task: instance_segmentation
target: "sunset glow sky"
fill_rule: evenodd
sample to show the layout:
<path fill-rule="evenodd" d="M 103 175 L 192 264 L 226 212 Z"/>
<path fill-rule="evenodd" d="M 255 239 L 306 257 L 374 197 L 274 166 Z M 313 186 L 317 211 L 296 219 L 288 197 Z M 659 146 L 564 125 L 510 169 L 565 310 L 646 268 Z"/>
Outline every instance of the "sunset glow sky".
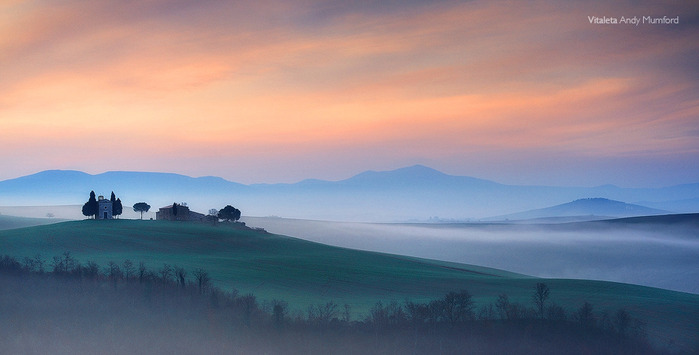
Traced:
<path fill-rule="evenodd" d="M 293 182 L 306 178 L 338 180 L 366 170 L 388 170 L 421 163 L 451 174 L 473 176 L 511 184 L 662 186 L 699 181 L 699 7 L 690 1 L 654 2 L 561 1 L 516 3 L 489 1 L 225 1 L 33 1 L 11 0 L 0 4 L 0 181 L 49 169 L 73 169 L 93 173 L 115 170 L 175 172 L 192 176 L 216 175 L 236 182 Z M 680 16 L 680 25 L 594 25 L 587 16 Z"/>

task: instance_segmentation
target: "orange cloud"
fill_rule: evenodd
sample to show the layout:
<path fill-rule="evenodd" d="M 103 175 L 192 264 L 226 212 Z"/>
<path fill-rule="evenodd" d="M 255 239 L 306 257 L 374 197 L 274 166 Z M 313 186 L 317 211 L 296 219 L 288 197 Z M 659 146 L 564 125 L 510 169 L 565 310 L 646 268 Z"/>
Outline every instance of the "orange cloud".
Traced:
<path fill-rule="evenodd" d="M 392 11 L 366 11 L 346 5 L 325 18 L 315 12 L 325 4 L 318 2 L 291 3 L 272 1 L 256 4 L 225 4 L 215 1 L 176 7 L 166 1 L 119 3 L 97 1 L 86 4 L 71 1 L 53 4 L 13 2 L 0 7 L 0 146 L 13 149 L 50 144 L 56 154 L 73 154 L 73 140 L 112 136 L 111 146 L 151 157 L 178 154 L 201 158 L 227 151 L 264 155 L 304 154 L 316 150 L 385 149 L 386 155 L 432 156 L 473 154 L 484 150 L 503 151 L 547 149 L 591 155 L 620 155 L 638 152 L 697 152 L 696 70 L 686 54 L 697 50 L 695 25 L 677 29 L 590 26 L 586 16 L 620 12 L 622 5 L 599 3 L 566 3 L 532 2 L 526 9 L 498 3 L 474 2 L 405 6 Z M 668 11 L 689 12 L 678 3 L 669 8 L 649 3 L 642 6 L 649 13 Z M 123 148 L 136 142 L 139 148 Z"/>

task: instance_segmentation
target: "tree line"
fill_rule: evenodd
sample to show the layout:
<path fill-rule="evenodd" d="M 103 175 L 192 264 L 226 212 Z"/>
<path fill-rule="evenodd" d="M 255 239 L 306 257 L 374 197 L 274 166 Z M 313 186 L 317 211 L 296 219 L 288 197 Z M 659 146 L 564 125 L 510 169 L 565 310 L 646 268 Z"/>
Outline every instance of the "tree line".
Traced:
<path fill-rule="evenodd" d="M 120 263 L 110 261 L 103 267 L 92 261 L 81 263 L 68 252 L 47 260 L 39 255 L 18 260 L 7 255 L 0 258 L 0 273 L 77 280 L 97 285 L 107 285 L 116 292 L 131 290 L 149 299 L 176 297 L 182 302 L 196 304 L 199 309 L 216 309 L 226 315 L 227 323 L 250 328 L 283 331 L 301 334 L 312 332 L 330 333 L 334 337 L 365 337 L 384 338 L 407 337 L 413 343 L 408 350 L 422 352 L 440 344 L 456 348 L 470 337 L 485 338 L 517 334 L 523 338 L 550 337 L 568 339 L 578 345 L 591 342 L 601 347 L 614 346 L 636 353 L 653 352 L 646 339 L 645 323 L 624 309 L 597 312 L 592 304 L 585 302 L 575 309 L 568 310 L 550 300 L 552 292 L 545 282 L 539 282 L 533 287 L 529 304 L 513 302 L 506 294 L 500 294 L 494 302 L 477 305 L 467 290 L 455 290 L 438 299 L 423 303 L 407 300 L 403 301 L 377 302 L 366 315 L 357 317 L 348 304 L 341 305 L 332 301 L 309 306 L 305 311 L 290 308 L 288 303 L 282 300 L 260 301 L 252 294 L 241 294 L 236 290 L 226 291 L 214 286 L 208 273 L 202 267 L 188 270 L 181 266 L 166 264 L 157 269 L 150 269 L 142 262 L 136 263 L 127 259 Z M 187 295 L 184 302 L 181 295 Z"/>

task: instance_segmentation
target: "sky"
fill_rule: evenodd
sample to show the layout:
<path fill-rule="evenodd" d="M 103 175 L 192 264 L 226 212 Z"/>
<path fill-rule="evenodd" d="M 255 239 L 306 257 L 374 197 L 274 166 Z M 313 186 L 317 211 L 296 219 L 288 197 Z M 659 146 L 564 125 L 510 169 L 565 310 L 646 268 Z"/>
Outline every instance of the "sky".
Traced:
<path fill-rule="evenodd" d="M 218 176 L 241 183 L 294 182 L 307 178 L 340 180 L 366 170 L 389 170 L 420 163 L 450 174 L 474 176 L 503 183 L 578 186 L 613 184 L 629 187 L 650 187 L 699 182 L 699 6 L 689 1 L 535 1 L 529 2 L 473 1 L 165 1 L 4 0 L 0 8 L 0 181 L 50 169 L 73 169 L 95 174 L 112 170 L 173 172 L 193 176 Z M 593 24 L 589 17 L 679 17 L 679 24 Z"/>

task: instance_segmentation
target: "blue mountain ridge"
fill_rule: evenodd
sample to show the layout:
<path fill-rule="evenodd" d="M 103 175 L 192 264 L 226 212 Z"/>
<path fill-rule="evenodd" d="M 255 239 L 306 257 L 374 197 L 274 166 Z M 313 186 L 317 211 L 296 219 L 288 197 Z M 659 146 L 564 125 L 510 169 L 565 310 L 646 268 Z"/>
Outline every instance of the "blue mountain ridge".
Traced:
<path fill-rule="evenodd" d="M 113 171 L 93 175 L 73 170 L 51 170 L 0 182 L 0 206 L 28 205 L 63 205 L 84 203 L 90 190 L 94 190 L 96 194 L 108 196 L 113 191 L 128 205 L 144 200 L 155 208 L 177 202 L 187 202 L 194 210 L 205 211 L 232 203 L 248 215 L 359 221 L 403 221 L 413 219 L 427 219 L 434 216 L 456 219 L 481 218 L 543 208 L 585 198 L 596 197 L 620 201 L 644 201 L 663 205 L 663 209 L 675 212 L 699 212 L 699 184 L 689 184 L 660 188 L 625 188 L 607 185 L 596 187 L 571 187 L 506 185 L 473 177 L 449 175 L 421 164 L 389 171 L 367 171 L 339 181 L 305 180 L 290 184 L 242 184 L 211 176 L 193 177 L 172 173 Z M 672 210 L 673 201 L 682 201 L 681 210 Z"/>
<path fill-rule="evenodd" d="M 545 208 L 532 210 L 511 214 L 489 218 L 486 220 L 517 220 L 538 219 L 560 217 L 595 217 L 599 218 L 612 217 L 628 217 L 657 215 L 671 213 L 667 211 L 651 208 L 644 206 L 617 201 L 604 198 L 583 198 L 574 201 Z"/>

